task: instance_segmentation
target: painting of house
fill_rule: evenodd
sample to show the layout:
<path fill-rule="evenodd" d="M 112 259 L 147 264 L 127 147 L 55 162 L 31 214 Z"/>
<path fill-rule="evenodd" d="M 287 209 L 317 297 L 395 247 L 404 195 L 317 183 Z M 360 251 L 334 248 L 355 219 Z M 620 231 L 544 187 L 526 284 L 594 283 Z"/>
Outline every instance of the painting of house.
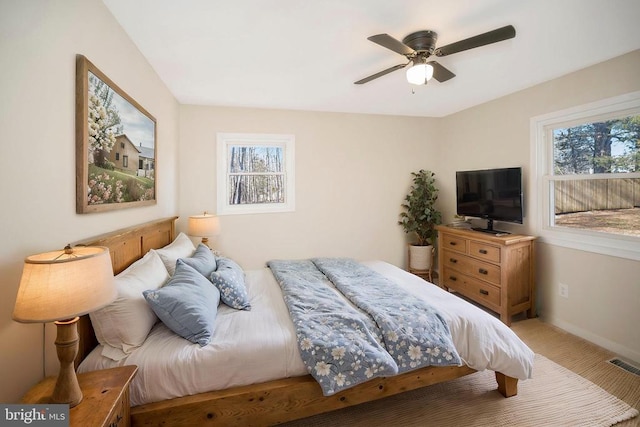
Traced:
<path fill-rule="evenodd" d="M 146 147 L 140 143 L 137 148 L 138 154 L 138 167 L 137 172 L 138 176 L 143 176 L 151 179 L 155 179 L 155 152 L 154 148 Z"/>
<path fill-rule="evenodd" d="M 139 148 L 135 146 L 125 134 L 116 136 L 116 141 L 109 154 L 109 160 L 114 166 L 115 170 L 137 175 L 141 165 L 140 162 L 141 161 Z"/>
<path fill-rule="evenodd" d="M 109 161 L 114 165 L 114 169 L 134 175 L 147 177 L 154 180 L 155 172 L 155 152 L 154 148 L 146 147 L 140 143 L 136 145 L 130 140 L 126 134 L 116 136 L 116 141 L 108 157 Z"/>

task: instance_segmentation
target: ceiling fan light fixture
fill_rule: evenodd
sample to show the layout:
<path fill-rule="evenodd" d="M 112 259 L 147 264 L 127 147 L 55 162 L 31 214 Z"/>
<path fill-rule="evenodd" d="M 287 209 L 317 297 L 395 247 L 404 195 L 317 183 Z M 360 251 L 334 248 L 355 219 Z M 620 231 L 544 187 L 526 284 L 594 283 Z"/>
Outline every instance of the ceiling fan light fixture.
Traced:
<path fill-rule="evenodd" d="M 412 84 L 417 85 L 422 85 L 426 84 L 428 80 L 432 79 L 434 70 L 432 65 L 423 63 L 419 63 L 414 65 L 408 69 L 406 73 L 407 81 Z"/>

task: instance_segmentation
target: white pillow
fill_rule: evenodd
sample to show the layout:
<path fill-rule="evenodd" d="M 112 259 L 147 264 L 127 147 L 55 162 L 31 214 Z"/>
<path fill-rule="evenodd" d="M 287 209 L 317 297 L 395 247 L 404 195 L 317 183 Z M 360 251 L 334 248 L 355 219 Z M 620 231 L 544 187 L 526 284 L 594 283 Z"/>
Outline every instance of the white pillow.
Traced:
<path fill-rule="evenodd" d="M 103 345 L 102 355 L 117 361 L 125 357 L 144 342 L 151 329 L 158 319 L 147 303 L 142 292 L 146 290 L 160 288 L 169 279 L 169 275 L 160 257 L 153 251 L 149 251 L 143 258 L 137 261 L 115 277 L 118 295 L 115 301 L 102 309 L 89 313 L 99 343 Z"/>
<path fill-rule="evenodd" d="M 196 249 L 190 238 L 181 232 L 174 240 L 172 243 L 160 249 L 155 250 L 162 260 L 170 276 L 173 276 L 174 272 L 175 272 L 176 262 L 178 258 L 186 258 L 192 256 Z"/>

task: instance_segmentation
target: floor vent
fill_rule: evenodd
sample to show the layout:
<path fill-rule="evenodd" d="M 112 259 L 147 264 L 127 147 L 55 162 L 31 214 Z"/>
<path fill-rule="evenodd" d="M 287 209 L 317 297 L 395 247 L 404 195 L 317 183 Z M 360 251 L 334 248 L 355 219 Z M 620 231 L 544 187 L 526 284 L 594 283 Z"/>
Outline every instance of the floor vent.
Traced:
<path fill-rule="evenodd" d="M 617 358 L 615 358 L 608 361 L 608 362 L 620 368 L 637 376 L 640 376 L 640 368 Z"/>

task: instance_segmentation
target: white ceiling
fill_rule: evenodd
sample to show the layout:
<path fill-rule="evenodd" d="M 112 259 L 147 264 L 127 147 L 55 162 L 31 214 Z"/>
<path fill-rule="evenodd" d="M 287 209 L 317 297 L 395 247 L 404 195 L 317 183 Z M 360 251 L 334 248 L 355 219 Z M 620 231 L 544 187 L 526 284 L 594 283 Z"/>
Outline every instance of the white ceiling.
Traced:
<path fill-rule="evenodd" d="M 267 0 L 103 0 L 107 6 L 180 103 L 302 110 L 441 117 L 566 74 L 640 48 L 640 0 Z M 400 40 L 409 33 L 420 30 L 433 30 L 439 34 L 438 47 L 509 24 L 516 28 L 517 36 L 513 39 L 440 58 L 439 62 L 455 73 L 456 77 L 442 84 L 432 79 L 427 86 L 412 86 L 406 82 L 404 70 L 399 70 L 363 85 L 354 85 L 354 81 L 406 61 L 404 57 L 367 40 L 368 36 L 384 32 Z"/>

